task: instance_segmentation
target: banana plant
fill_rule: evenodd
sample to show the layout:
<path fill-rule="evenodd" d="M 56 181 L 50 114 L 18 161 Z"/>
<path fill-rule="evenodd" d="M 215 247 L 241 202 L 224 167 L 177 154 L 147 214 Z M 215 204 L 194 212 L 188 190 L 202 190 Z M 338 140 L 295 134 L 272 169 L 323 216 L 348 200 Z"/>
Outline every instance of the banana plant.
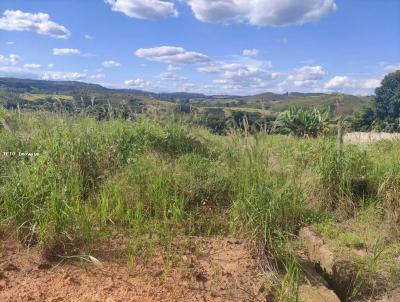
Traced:
<path fill-rule="evenodd" d="M 329 110 L 328 108 L 320 110 L 316 108 L 308 109 L 304 109 L 290 106 L 288 110 L 279 115 L 275 123 L 275 132 L 283 134 L 289 134 L 301 137 L 317 137 L 326 133 L 330 129 L 328 128 L 329 122 Z"/>

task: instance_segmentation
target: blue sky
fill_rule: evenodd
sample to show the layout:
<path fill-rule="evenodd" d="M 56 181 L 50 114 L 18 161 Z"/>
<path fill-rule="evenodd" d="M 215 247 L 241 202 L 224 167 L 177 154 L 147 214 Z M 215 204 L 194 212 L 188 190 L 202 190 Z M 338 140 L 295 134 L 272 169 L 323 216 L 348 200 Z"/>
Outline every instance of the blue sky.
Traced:
<path fill-rule="evenodd" d="M 189 0 L 0 0 L 0 75 L 53 80 L 75 80 L 97 83 L 110 87 L 118 87 L 156 91 L 177 91 L 200 92 L 210 94 L 252 94 L 270 91 L 281 93 L 289 91 L 312 92 L 340 92 L 366 95 L 372 93 L 385 74 L 400 68 L 400 0 Z"/>

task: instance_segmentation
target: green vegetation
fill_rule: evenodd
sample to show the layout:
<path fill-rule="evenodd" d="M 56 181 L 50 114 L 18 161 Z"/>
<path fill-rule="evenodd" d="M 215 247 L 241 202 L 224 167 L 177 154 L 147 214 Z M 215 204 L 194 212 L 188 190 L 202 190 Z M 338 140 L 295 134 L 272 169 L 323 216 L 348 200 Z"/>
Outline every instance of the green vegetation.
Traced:
<path fill-rule="evenodd" d="M 29 245 L 39 245 L 49 259 L 88 253 L 106 243 L 113 234 L 119 234 L 123 242 L 120 254 L 130 263 L 145 261 L 155 252 L 162 255 L 166 266 L 173 265 L 179 255 L 173 248 L 173 240 L 187 236 L 235 235 L 249 238 L 262 263 L 276 273 L 277 281 L 272 287 L 277 300 L 295 302 L 301 269 L 296 260 L 296 235 L 301 226 L 316 224 L 329 235 L 343 233 L 338 238 L 338 248 L 349 245 L 362 245 L 377 251 L 362 269 L 373 272 L 388 271 L 379 264 L 388 263 L 392 282 L 399 281 L 399 271 L 387 261 L 400 256 L 398 248 L 400 208 L 397 195 L 400 190 L 400 145 L 397 141 L 361 146 L 344 145 L 339 150 L 335 139 L 317 135 L 326 126 L 317 126 L 317 132 L 310 132 L 310 138 L 278 135 L 269 135 L 265 132 L 250 134 L 248 125 L 230 131 L 229 135 L 219 136 L 204 128 L 185 122 L 186 115 L 153 118 L 139 117 L 132 121 L 114 116 L 99 121 L 81 114 L 37 112 L 8 112 L 1 109 L 2 124 L 7 125 L 0 128 L 0 225 L 3 230 L 14 230 L 22 241 Z M 365 230 L 365 239 L 358 230 L 358 217 L 362 217 L 366 209 L 379 213 L 379 222 L 385 224 L 385 244 L 369 242 L 373 234 Z M 29 156 L 20 156 L 17 152 L 35 152 L 39 154 Z M 15 155 L 3 154 L 15 150 Z"/>
<path fill-rule="evenodd" d="M 125 119 L 134 119 L 138 116 L 170 115 L 174 113 L 186 115 L 185 120 L 193 124 L 206 127 L 219 134 L 226 134 L 232 128 L 244 128 L 243 120 L 245 116 L 251 132 L 265 131 L 270 133 L 273 129 L 274 122 L 278 115 L 294 106 L 307 110 L 328 108 L 332 116 L 348 117 L 359 111 L 364 105 L 368 104 L 372 98 L 338 94 L 304 93 L 288 93 L 282 94 L 268 93 L 251 96 L 209 96 L 201 94 L 185 93 L 154 93 L 135 90 L 113 89 L 108 89 L 99 85 L 75 82 L 30 80 L 7 78 L 0 78 L 0 104 L 10 110 L 17 110 L 17 108 L 32 110 L 44 110 L 53 112 L 84 113 L 100 120 L 118 116 Z"/>
<path fill-rule="evenodd" d="M 400 268 L 395 261 L 400 257 L 399 243 L 400 235 L 400 141 L 384 141 L 372 144 L 346 145 L 336 139 L 336 121 L 346 122 L 346 117 L 370 99 L 339 95 L 309 94 L 266 94 L 252 97 L 218 96 L 209 97 L 199 94 L 155 94 L 136 91 L 113 90 L 84 83 L 0 79 L 0 101 L 6 109 L 0 109 L 0 231 L 13 233 L 25 244 L 39 246 L 49 260 L 86 255 L 110 243 L 111 238 L 119 237 L 119 255 L 130 264 L 145 262 L 157 253 L 162 256 L 166 268 L 179 263 L 180 251 L 175 242 L 193 236 L 210 236 L 221 235 L 247 238 L 263 266 L 272 272 L 266 287 L 278 301 L 297 301 L 299 285 L 305 274 L 298 260 L 299 244 L 296 238 L 301 227 L 313 225 L 331 241 L 335 250 L 356 262 L 359 273 L 356 283 L 361 287 L 370 285 L 372 280 L 380 280 L 367 295 L 372 296 L 391 289 L 400 282 Z M 386 77 L 379 88 L 373 105 L 360 111 L 352 121 L 352 127 L 361 130 L 381 129 L 395 131 L 398 117 L 399 71 Z M 349 300 L 358 298 L 357 287 Z M 347 99 L 352 108 L 342 108 Z"/>
<path fill-rule="evenodd" d="M 390 74 L 386 75 L 380 86 L 375 91 L 376 95 L 372 103 L 356 114 L 356 116 L 353 122 L 353 128 L 357 130 L 365 130 L 363 131 L 376 130 L 390 132 L 400 132 L 400 69 Z"/>
<path fill-rule="evenodd" d="M 301 137 L 316 137 L 327 133 L 329 129 L 328 127 L 329 123 L 329 109 L 322 110 L 318 110 L 316 107 L 310 110 L 304 110 L 300 108 L 295 107 L 291 107 L 279 116 L 276 122 L 276 131 L 283 134 L 292 134 Z"/>

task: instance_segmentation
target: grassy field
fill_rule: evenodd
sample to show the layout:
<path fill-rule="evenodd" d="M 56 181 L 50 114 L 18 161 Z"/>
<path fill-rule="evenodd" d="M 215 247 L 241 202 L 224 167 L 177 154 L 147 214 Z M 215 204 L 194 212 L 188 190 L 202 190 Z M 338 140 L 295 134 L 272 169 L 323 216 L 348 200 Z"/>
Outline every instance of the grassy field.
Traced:
<path fill-rule="evenodd" d="M 302 226 L 315 225 L 328 237 L 336 240 L 335 247 L 340 251 L 352 245 L 376 251 L 361 267 L 371 278 L 381 271 L 389 275 L 388 290 L 400 280 L 399 268 L 391 264 L 400 254 L 399 240 L 400 212 L 400 142 L 395 140 L 361 145 L 338 145 L 335 138 L 324 137 L 309 139 L 260 133 L 253 135 L 237 130 L 225 136 L 214 135 L 205 129 L 171 121 L 143 118 L 133 122 L 120 120 L 98 121 L 83 116 L 73 117 L 61 114 L 37 113 L 11 113 L 0 110 L 0 227 L 3 232 L 13 232 L 24 244 L 39 246 L 49 259 L 58 259 L 79 254 L 89 254 L 112 234 L 119 234 L 127 245 L 123 255 L 129 264 L 144 262 L 155 253 L 162 254 L 166 268 L 174 264 L 176 253 L 172 248 L 174 239 L 192 236 L 234 236 L 248 239 L 261 264 L 276 277 L 265 282 L 278 301 L 297 301 L 297 291 L 302 269 L 296 260 L 298 231 Z M 373 222 L 378 230 L 367 227 Z"/>
<path fill-rule="evenodd" d="M 20 95 L 21 98 L 28 101 L 34 101 L 46 99 L 53 99 L 71 101 L 73 100 L 73 97 L 68 95 L 63 95 L 45 94 L 36 94 L 28 93 L 24 93 Z"/>

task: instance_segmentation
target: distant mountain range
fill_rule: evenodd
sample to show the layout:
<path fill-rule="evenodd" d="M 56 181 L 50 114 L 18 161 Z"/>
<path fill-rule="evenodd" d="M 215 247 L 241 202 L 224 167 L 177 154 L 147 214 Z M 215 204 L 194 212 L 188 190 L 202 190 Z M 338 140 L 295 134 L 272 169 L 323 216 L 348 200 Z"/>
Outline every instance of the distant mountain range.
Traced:
<path fill-rule="evenodd" d="M 366 97 L 342 94 L 306 93 L 293 92 L 282 94 L 278 94 L 270 92 L 248 96 L 222 95 L 208 95 L 196 93 L 179 92 L 167 93 L 156 93 L 138 90 L 128 89 L 112 89 L 104 87 L 100 85 L 74 81 L 54 81 L 11 78 L 0 78 L 0 100 L 5 97 L 7 91 L 7 95 L 10 99 L 10 93 L 14 93 L 24 99 L 31 101 L 37 100 L 41 97 L 64 96 L 66 100 L 77 94 L 85 93 L 101 99 L 106 97 L 113 102 L 134 98 L 142 101 L 145 103 L 150 100 L 153 101 L 175 103 L 183 102 L 193 104 L 191 105 L 206 108 L 225 107 L 241 109 L 257 109 L 272 113 L 286 110 L 289 106 L 316 107 L 328 106 L 339 115 L 350 115 L 359 109 L 370 101 L 373 97 Z"/>

